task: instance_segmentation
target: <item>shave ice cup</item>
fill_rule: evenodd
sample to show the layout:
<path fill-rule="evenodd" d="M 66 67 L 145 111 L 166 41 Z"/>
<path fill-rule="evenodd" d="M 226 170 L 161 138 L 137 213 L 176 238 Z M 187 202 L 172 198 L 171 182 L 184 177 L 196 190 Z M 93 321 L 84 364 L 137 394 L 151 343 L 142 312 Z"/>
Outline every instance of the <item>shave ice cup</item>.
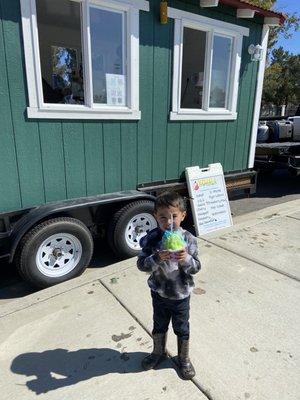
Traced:
<path fill-rule="evenodd" d="M 176 254 L 177 252 L 182 250 L 186 247 L 186 243 L 180 231 L 174 231 L 169 230 L 165 231 L 163 236 L 162 239 L 162 247 L 164 250 L 168 250 L 170 253 L 170 257 L 172 261 L 176 261 Z"/>

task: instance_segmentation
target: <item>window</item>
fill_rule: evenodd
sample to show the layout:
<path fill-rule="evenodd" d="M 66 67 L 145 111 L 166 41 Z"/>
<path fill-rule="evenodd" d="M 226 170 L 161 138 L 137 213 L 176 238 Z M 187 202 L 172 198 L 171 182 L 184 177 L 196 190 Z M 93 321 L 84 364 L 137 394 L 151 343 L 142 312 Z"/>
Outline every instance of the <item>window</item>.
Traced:
<path fill-rule="evenodd" d="M 209 107 L 216 108 L 222 108 L 226 109 L 229 107 L 228 102 L 228 93 L 230 77 L 230 71 L 232 51 L 232 43 L 233 39 L 230 37 L 223 37 L 218 35 L 214 35 L 213 44 L 213 52 L 211 72 L 210 98 L 209 103 Z"/>
<path fill-rule="evenodd" d="M 183 35 L 183 52 L 182 63 L 181 86 L 181 108 L 188 109 L 192 108 L 195 109 L 202 109 L 203 91 L 203 85 L 205 54 L 206 32 L 185 27 L 184 26 Z"/>
<path fill-rule="evenodd" d="M 170 116 L 170 120 L 234 120 L 237 116 L 236 111 L 240 63 L 242 46 L 242 37 L 249 34 L 249 30 L 246 28 L 175 9 L 169 7 L 168 15 L 175 19 L 174 40 L 173 85 L 172 110 Z"/>
<path fill-rule="evenodd" d="M 124 23 L 124 13 L 120 12 L 113 12 L 93 7 L 90 11 L 90 17 L 92 66 L 93 88 L 93 99 L 94 103 L 121 106 L 126 106 L 126 74 L 124 54 L 126 52 L 125 47 L 125 43 L 123 39 Z"/>
<path fill-rule="evenodd" d="M 139 10 L 149 11 L 148 2 L 143 0 L 23 0 L 21 4 L 26 69 L 29 97 L 28 118 L 89 119 L 139 119 L 139 56 Z"/>

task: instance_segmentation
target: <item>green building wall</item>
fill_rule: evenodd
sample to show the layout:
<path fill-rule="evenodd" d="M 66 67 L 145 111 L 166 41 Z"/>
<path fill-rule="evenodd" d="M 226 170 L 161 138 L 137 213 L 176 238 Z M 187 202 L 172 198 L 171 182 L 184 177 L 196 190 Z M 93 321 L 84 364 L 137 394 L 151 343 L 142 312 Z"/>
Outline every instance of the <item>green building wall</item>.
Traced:
<path fill-rule="evenodd" d="M 169 121 L 172 89 L 173 30 L 174 26 L 171 18 L 166 26 L 159 23 L 159 0 L 150 0 L 150 12 L 140 12 L 140 108 L 142 117 L 140 121 L 134 121 L 28 120 L 26 114 L 28 102 L 19 0 L 0 0 L 0 212 L 24 208 L 52 201 L 132 189 L 143 183 L 179 179 L 185 167 L 194 165 L 205 166 L 214 162 L 221 162 L 225 171 L 238 171 L 247 169 L 258 63 L 251 62 L 247 50 L 250 43 L 260 43 L 262 25 L 259 20 L 237 20 L 235 16 L 236 10 L 220 6 L 216 9 L 201 9 L 198 1 L 168 1 L 170 6 L 250 28 L 250 36 L 244 38 L 237 111 L 238 115 L 237 121 L 189 121 L 185 122 Z"/>

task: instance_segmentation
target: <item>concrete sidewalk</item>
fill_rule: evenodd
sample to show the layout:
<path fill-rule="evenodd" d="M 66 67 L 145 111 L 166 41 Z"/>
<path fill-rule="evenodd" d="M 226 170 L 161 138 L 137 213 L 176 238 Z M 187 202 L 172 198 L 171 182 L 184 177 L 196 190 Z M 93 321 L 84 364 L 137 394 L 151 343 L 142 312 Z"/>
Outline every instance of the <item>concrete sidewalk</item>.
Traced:
<path fill-rule="evenodd" d="M 146 372 L 140 370 L 140 361 L 151 348 L 152 311 L 146 275 L 137 270 L 133 259 L 91 272 L 73 280 L 8 303 L 0 307 L 0 369 L 1 399 L 31 399 L 39 395 L 44 399 L 122 399 L 149 400 L 161 398 L 171 399 L 258 400 L 295 400 L 299 398 L 299 339 L 300 317 L 299 301 L 300 231 L 300 199 L 235 219 L 235 227 L 205 237 L 199 241 L 203 270 L 194 277 L 196 285 L 191 304 L 191 354 L 197 373 L 192 383 L 180 380 L 171 359 L 165 361 L 158 370 Z M 171 329 L 168 340 L 168 350 L 171 356 L 176 356 L 175 337 Z"/>

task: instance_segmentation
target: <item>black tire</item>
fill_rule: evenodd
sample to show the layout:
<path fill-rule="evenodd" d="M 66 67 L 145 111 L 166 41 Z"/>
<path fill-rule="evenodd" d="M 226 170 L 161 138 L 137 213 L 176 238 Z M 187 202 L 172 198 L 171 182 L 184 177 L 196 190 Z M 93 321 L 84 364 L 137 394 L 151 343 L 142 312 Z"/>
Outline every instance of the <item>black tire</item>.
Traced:
<path fill-rule="evenodd" d="M 80 221 L 72 218 L 63 217 L 48 220 L 38 225 L 31 230 L 21 239 L 15 261 L 18 270 L 21 276 L 32 285 L 39 288 L 45 288 L 60 283 L 78 276 L 83 272 L 90 261 L 93 251 L 93 240 L 90 232 L 86 226 Z M 36 260 L 39 248 L 43 242 L 52 236 L 59 234 L 68 234 L 73 236 L 80 242 L 82 253 L 73 268 L 65 274 L 60 276 L 48 276 L 41 271 L 38 267 Z"/>
<path fill-rule="evenodd" d="M 129 246 L 126 240 L 126 228 L 131 219 L 140 214 L 148 214 L 153 216 L 154 204 L 152 201 L 146 200 L 140 200 L 128 204 L 121 209 L 115 213 L 111 222 L 108 229 L 108 240 L 109 244 L 112 249 L 119 257 L 123 259 L 136 256 L 140 253 L 140 246 L 134 249 Z M 146 232 L 155 227 L 149 225 L 149 229 L 144 231 Z"/>

